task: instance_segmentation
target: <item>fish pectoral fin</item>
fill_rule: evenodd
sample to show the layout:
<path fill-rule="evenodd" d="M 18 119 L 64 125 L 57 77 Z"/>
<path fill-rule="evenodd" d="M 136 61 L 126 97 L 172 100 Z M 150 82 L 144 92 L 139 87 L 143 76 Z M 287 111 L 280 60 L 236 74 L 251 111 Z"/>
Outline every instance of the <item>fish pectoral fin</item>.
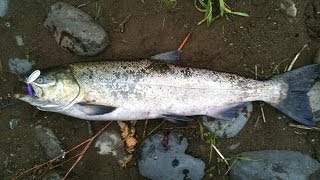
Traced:
<path fill-rule="evenodd" d="M 233 104 L 227 107 L 228 108 L 223 108 L 222 110 L 217 113 L 211 115 L 210 113 L 209 116 L 219 119 L 226 120 L 232 120 L 232 119 L 237 117 L 242 109 L 244 108 L 246 104 L 244 103 L 241 103 L 237 104 Z"/>
<path fill-rule="evenodd" d="M 110 113 L 116 109 L 116 107 L 101 105 L 92 104 L 84 103 L 78 103 L 74 105 L 76 105 L 78 110 L 88 115 L 92 116 L 97 115 L 101 115 L 105 114 Z"/>
<path fill-rule="evenodd" d="M 165 114 L 163 115 L 162 115 L 164 119 L 173 123 L 183 125 L 187 125 L 188 122 L 192 120 L 191 118 L 183 116 L 170 114 Z"/>
<path fill-rule="evenodd" d="M 155 60 L 160 61 L 170 62 L 172 63 L 176 62 L 180 60 L 180 56 L 181 52 L 180 50 L 178 50 L 174 51 L 166 52 L 155 55 L 151 57 L 151 60 Z"/>

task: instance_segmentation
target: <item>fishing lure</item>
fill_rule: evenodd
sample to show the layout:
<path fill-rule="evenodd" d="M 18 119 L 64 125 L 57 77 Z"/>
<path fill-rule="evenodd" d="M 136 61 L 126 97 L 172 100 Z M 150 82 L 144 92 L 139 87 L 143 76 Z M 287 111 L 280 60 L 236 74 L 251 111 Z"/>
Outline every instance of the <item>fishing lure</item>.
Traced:
<path fill-rule="evenodd" d="M 28 93 L 30 96 L 34 96 L 35 94 L 35 93 L 30 83 L 31 83 L 37 79 L 40 75 L 41 74 L 40 70 L 35 70 L 34 72 L 30 74 L 30 75 L 27 79 L 27 81 L 26 79 Z"/>

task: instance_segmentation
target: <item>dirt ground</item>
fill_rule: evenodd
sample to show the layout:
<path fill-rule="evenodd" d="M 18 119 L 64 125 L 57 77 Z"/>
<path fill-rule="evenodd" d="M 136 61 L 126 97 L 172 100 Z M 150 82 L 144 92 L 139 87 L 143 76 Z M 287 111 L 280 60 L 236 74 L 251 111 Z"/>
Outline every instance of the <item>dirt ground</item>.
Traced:
<path fill-rule="evenodd" d="M 108 33 L 111 42 L 107 50 L 95 57 L 80 57 L 65 51 L 57 45 L 54 39 L 47 29 L 42 25 L 50 6 L 57 1 L 51 0 L 11 0 L 9 12 L 6 17 L 0 19 L 0 59 L 1 63 L 0 80 L 0 103 L 5 104 L 14 100 L 10 97 L 19 86 L 15 75 L 8 73 L 8 59 L 13 57 L 24 58 L 28 56 L 35 61 L 38 69 L 68 63 L 86 61 L 121 59 L 137 59 L 146 58 L 161 52 L 175 50 L 186 35 L 193 32 L 182 54 L 182 63 L 186 65 L 233 73 L 251 78 L 255 78 L 254 70 L 257 65 L 260 80 L 272 75 L 272 71 L 279 63 L 281 70 L 285 68 L 304 45 L 308 45 L 298 59 L 294 67 L 299 67 L 312 63 L 314 55 L 319 46 L 319 18 L 320 4 L 312 0 L 294 0 L 298 9 L 297 16 L 291 23 L 286 15 L 279 10 L 279 0 L 252 0 L 226 1 L 232 9 L 249 13 L 250 17 L 246 18 L 229 16 L 229 20 L 222 18 L 215 21 L 209 28 L 204 25 L 198 26 L 197 23 L 203 18 L 204 14 L 196 10 L 192 1 L 177 0 L 177 5 L 173 10 L 169 10 L 162 1 L 152 1 L 146 0 L 144 5 L 141 0 L 102 1 L 101 15 L 97 21 L 103 26 Z M 34 127 L 39 124 L 52 129 L 63 144 L 66 150 L 88 138 L 88 129 L 87 122 L 74 118 L 54 113 L 42 112 L 24 103 L 0 111 L 0 178 L 9 179 L 28 168 L 48 160 L 35 138 Z M 320 143 L 319 132 L 303 130 L 289 127 L 287 123 L 294 122 L 267 104 L 263 106 L 266 119 L 265 124 L 261 118 L 260 104 L 255 102 L 253 114 L 244 129 L 234 138 L 218 140 L 217 146 L 226 157 L 231 157 L 241 152 L 268 149 L 295 150 L 309 155 L 319 160 L 320 156 Z M 121 168 L 112 157 L 98 155 L 92 147 L 73 171 L 72 177 L 76 179 L 143 179 L 138 170 L 137 166 L 138 150 L 135 154 L 134 159 L 127 168 Z M 213 161 L 209 163 L 209 146 L 204 140 L 200 140 L 200 132 L 196 117 L 194 122 L 187 128 L 182 129 L 171 123 L 166 123 L 155 131 L 161 131 L 168 128 L 171 132 L 178 131 L 187 136 L 189 143 L 187 153 L 203 160 L 206 164 L 206 170 L 216 167 L 213 171 L 206 173 L 205 179 L 215 178 L 229 179 L 228 175 L 223 175 L 227 169 L 225 164 L 217 161 L 217 154 L 213 153 Z M 80 0 L 63 1 L 76 6 L 85 3 L 90 3 L 80 9 L 93 15 L 96 1 Z M 144 129 L 144 121 L 139 121 L 137 125 L 137 134 L 141 142 Z M 148 133 L 159 124 L 162 120 L 150 120 L 146 132 Z M 123 34 L 119 30 L 119 25 L 130 13 L 131 17 L 126 24 Z M 92 122 L 93 131 L 97 132 L 107 122 Z M 25 179 L 37 179 L 44 171 L 31 172 Z M 18 126 L 13 130 L 8 127 L 10 119 L 19 119 Z M 25 44 L 22 48 L 16 44 L 15 35 L 21 35 Z M 233 151 L 228 148 L 235 143 L 241 143 L 239 147 Z M 71 164 L 66 164 L 58 170 L 65 172 Z M 113 122 L 111 129 L 118 129 L 117 124 Z M 10 22 L 10 27 L 5 26 Z"/>

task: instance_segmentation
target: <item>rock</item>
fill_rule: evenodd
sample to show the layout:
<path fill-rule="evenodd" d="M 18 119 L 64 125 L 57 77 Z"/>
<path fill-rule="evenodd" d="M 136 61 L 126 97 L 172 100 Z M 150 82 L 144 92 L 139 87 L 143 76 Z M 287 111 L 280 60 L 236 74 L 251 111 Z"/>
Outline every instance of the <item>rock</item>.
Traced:
<path fill-rule="evenodd" d="M 122 162 L 127 153 L 126 152 L 124 149 L 122 144 L 123 144 L 120 133 L 116 131 L 111 130 L 103 133 L 98 137 L 95 143 L 95 147 L 97 148 L 97 153 L 101 155 L 111 155 L 115 157 L 118 161 L 119 164 L 122 164 Z"/>
<path fill-rule="evenodd" d="M 8 63 L 10 71 L 15 74 L 24 74 L 30 71 L 35 64 L 35 62 L 34 61 L 30 61 L 26 59 L 12 58 L 10 58 Z"/>
<path fill-rule="evenodd" d="M 296 17 L 297 11 L 297 9 L 293 1 L 289 0 L 280 0 L 280 8 L 283 12 L 284 11 L 285 14 L 290 17 Z"/>
<path fill-rule="evenodd" d="M 283 150 L 264 150 L 262 151 L 257 151 L 241 153 L 242 158 L 243 156 L 247 160 L 239 160 L 235 162 L 230 171 L 230 178 L 238 180 L 241 179 L 251 180 L 260 179 L 275 179 L 292 180 L 309 179 L 309 176 L 315 173 L 320 170 L 320 166 L 319 162 L 309 156 L 301 154 L 300 152 L 289 151 Z M 320 179 L 319 175 L 316 179 Z"/>
<path fill-rule="evenodd" d="M 37 140 L 40 144 L 44 150 L 47 156 L 51 159 L 55 158 L 58 156 L 63 154 L 64 152 L 62 145 L 60 141 L 55 135 L 51 129 L 44 127 L 43 127 L 40 125 L 39 125 L 35 127 L 36 136 Z M 62 158 L 64 158 L 63 156 Z"/>
<path fill-rule="evenodd" d="M 18 124 L 19 120 L 20 119 L 11 119 L 9 122 L 9 128 L 12 130 L 16 128 Z"/>
<path fill-rule="evenodd" d="M 145 140 L 142 144 L 142 150 L 138 164 L 140 174 L 150 179 L 156 180 L 165 179 L 175 179 L 179 180 L 186 179 L 200 179 L 204 176 L 204 172 L 205 164 L 202 160 L 197 159 L 189 155 L 185 154 L 188 144 L 187 139 L 180 134 L 175 133 L 171 133 L 168 137 L 168 146 L 163 146 L 163 140 L 164 136 L 161 132 Z"/>
<path fill-rule="evenodd" d="M 228 138 L 236 136 L 241 130 L 243 128 L 250 117 L 250 113 L 251 113 L 253 108 L 251 102 L 248 102 L 243 109 L 239 114 L 239 115 L 230 121 L 223 120 L 217 119 L 219 120 L 209 121 L 208 122 L 207 117 L 203 117 L 203 125 L 212 133 L 216 134 L 221 138 Z"/>
<path fill-rule="evenodd" d="M 59 45 L 65 49 L 70 51 L 78 55 L 86 56 L 90 56 L 95 55 L 103 51 L 109 43 L 109 40 L 107 34 L 101 25 L 95 23 L 92 17 L 79 9 L 72 6 L 66 3 L 58 2 L 53 4 L 47 18 L 43 24 L 50 29 L 54 34 L 56 41 Z"/>
<path fill-rule="evenodd" d="M 9 0 L 0 0 L 0 17 L 4 17 L 7 13 L 9 4 Z"/>

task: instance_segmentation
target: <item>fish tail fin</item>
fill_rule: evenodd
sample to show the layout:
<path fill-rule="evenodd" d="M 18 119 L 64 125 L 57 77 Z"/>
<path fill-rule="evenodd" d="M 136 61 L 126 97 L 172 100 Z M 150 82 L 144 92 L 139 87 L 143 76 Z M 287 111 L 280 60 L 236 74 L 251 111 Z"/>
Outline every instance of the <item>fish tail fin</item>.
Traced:
<path fill-rule="evenodd" d="M 286 82 L 288 87 L 286 99 L 285 99 L 279 103 L 269 103 L 274 107 L 293 119 L 298 122 L 310 126 L 314 126 L 316 125 L 313 119 L 313 115 L 309 100 L 309 98 L 307 94 L 317 78 L 320 76 L 320 64 L 313 64 L 315 65 L 310 65 L 293 70 L 277 76 L 275 78 L 279 78 Z"/>

